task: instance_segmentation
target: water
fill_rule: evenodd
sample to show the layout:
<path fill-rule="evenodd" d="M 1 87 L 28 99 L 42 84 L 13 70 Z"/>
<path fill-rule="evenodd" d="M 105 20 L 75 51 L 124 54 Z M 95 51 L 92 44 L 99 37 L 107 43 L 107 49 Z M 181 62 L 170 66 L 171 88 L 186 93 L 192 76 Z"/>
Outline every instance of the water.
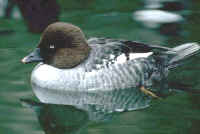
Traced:
<path fill-rule="evenodd" d="M 112 120 L 110 116 L 105 116 L 104 121 L 97 122 L 95 121 L 89 121 L 88 114 L 76 108 L 69 106 L 46 105 L 42 104 L 38 107 L 34 107 L 34 110 L 22 106 L 19 100 L 21 98 L 28 98 L 32 100 L 37 100 L 34 95 L 31 89 L 29 80 L 31 71 L 35 65 L 23 65 L 19 61 L 34 48 L 38 42 L 40 35 L 28 33 L 23 21 L 21 20 L 10 20 L 0 19 L 0 62 L 0 77 L 1 75 L 0 83 L 1 87 L 0 90 L 0 133 L 5 134 L 43 134 L 45 130 L 47 134 L 55 133 L 58 134 L 79 132 L 83 134 L 89 133 L 102 134 L 112 133 L 121 134 L 121 133 L 132 134 L 196 134 L 200 133 L 199 123 L 200 125 L 200 96 L 198 92 L 200 89 L 200 66 L 199 61 L 200 55 L 196 56 L 184 66 L 172 71 L 168 79 L 174 82 L 179 82 L 192 86 L 193 92 L 188 92 L 180 91 L 174 92 L 167 97 L 162 99 L 152 101 L 151 107 L 144 109 L 112 115 Z M 95 36 L 100 37 L 104 36 L 106 37 L 121 38 L 145 42 L 146 43 L 173 47 L 188 42 L 199 42 L 199 37 L 200 7 L 198 1 L 178 1 L 174 0 L 175 4 L 169 2 L 159 3 L 154 3 L 150 0 L 140 1 L 135 1 L 131 2 L 127 0 L 123 2 L 115 1 L 92 1 L 88 0 L 84 3 L 79 0 L 68 2 L 64 7 L 60 20 L 73 23 L 81 27 L 88 37 Z M 184 19 L 168 23 L 148 24 L 139 20 L 134 17 L 135 11 L 152 10 L 157 10 L 168 11 L 182 17 Z M 1 32 L 6 30 L 11 32 Z M 30 104 L 35 104 L 31 100 Z M 77 111 L 79 116 L 75 115 Z M 54 112 L 47 112 L 49 110 Z"/>

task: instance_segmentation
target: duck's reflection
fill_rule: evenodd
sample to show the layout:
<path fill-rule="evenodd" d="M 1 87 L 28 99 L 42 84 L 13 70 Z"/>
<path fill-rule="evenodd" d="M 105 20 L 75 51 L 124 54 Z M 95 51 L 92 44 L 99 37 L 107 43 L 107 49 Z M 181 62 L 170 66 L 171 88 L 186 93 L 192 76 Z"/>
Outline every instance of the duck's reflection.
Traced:
<path fill-rule="evenodd" d="M 21 99 L 21 103 L 26 107 L 33 109 L 36 114 L 41 127 L 44 130 L 45 134 L 64 134 L 68 133 L 72 134 L 81 132 L 82 129 L 87 127 L 90 123 L 99 122 L 106 122 L 110 120 L 114 115 L 115 114 L 103 113 L 97 112 L 95 107 L 91 105 L 86 105 L 87 109 L 89 109 L 89 111 L 85 111 L 75 106 L 67 105 L 66 105 L 44 104 L 44 103 L 33 101 L 35 100 L 25 99 Z"/>
<path fill-rule="evenodd" d="M 41 126 L 45 132 L 47 134 L 60 134 L 73 133 L 77 132 L 81 130 L 81 128 L 85 127 L 89 121 L 89 117 L 88 113 L 84 111 L 73 106 L 65 105 L 56 105 L 40 103 L 32 100 L 23 99 L 21 101 L 24 106 L 31 108 L 35 111 L 38 118 L 38 120 Z"/>

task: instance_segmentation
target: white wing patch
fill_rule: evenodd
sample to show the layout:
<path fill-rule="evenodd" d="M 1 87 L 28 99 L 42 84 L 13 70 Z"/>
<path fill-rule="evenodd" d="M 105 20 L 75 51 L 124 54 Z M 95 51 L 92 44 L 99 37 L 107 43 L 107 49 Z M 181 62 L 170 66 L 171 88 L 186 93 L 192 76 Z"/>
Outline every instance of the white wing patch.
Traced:
<path fill-rule="evenodd" d="M 132 60 L 138 58 L 146 58 L 153 54 L 153 52 L 149 52 L 147 53 L 130 53 L 129 56 L 129 60 Z M 117 59 L 115 63 L 118 64 L 122 64 L 126 62 L 127 60 L 127 58 L 125 54 L 121 54 L 121 55 L 117 57 Z"/>
<path fill-rule="evenodd" d="M 127 58 L 125 54 L 120 54 L 122 55 L 118 56 L 115 63 L 118 64 L 122 64 L 126 62 L 127 60 Z"/>
<path fill-rule="evenodd" d="M 129 56 L 130 60 L 138 58 L 146 58 L 153 54 L 153 52 L 150 52 L 146 53 L 130 53 Z"/>

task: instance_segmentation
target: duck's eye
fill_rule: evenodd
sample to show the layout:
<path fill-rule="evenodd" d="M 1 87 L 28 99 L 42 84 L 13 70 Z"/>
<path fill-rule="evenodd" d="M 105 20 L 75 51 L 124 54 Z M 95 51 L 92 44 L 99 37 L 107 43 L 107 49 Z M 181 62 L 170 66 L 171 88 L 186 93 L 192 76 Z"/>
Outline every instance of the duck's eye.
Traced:
<path fill-rule="evenodd" d="M 55 47 L 52 43 L 50 46 L 50 49 L 54 49 Z"/>

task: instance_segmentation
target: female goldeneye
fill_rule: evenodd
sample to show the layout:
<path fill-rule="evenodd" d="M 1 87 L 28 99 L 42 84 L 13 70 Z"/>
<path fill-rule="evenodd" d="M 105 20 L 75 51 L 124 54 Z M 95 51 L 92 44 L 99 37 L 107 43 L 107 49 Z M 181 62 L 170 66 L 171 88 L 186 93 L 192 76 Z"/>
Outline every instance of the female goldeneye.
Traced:
<path fill-rule="evenodd" d="M 101 110 L 116 111 L 132 110 L 138 108 L 142 108 L 148 106 L 149 98 L 151 98 L 147 96 L 158 97 L 155 92 L 159 89 L 155 89 L 154 86 L 164 88 L 164 82 L 166 79 L 170 68 L 176 67 L 180 61 L 196 53 L 200 48 L 200 46 L 196 43 L 189 43 L 174 48 L 170 48 L 153 45 L 148 45 L 132 41 L 122 40 L 118 40 L 107 38 L 93 38 L 86 40 L 84 35 L 80 28 L 71 24 L 61 22 L 57 22 L 50 25 L 44 30 L 39 43 L 34 52 L 22 59 L 22 63 L 27 63 L 41 61 L 34 69 L 31 76 L 31 84 L 34 92 L 41 102 L 46 103 L 58 104 L 77 105 L 82 106 L 90 104 Z M 153 89 L 155 93 L 149 90 Z"/>

